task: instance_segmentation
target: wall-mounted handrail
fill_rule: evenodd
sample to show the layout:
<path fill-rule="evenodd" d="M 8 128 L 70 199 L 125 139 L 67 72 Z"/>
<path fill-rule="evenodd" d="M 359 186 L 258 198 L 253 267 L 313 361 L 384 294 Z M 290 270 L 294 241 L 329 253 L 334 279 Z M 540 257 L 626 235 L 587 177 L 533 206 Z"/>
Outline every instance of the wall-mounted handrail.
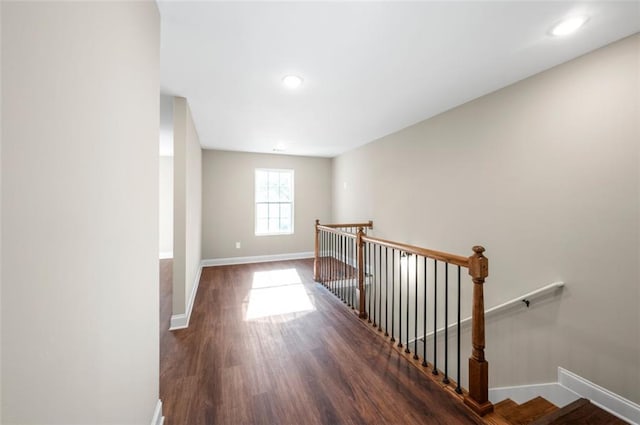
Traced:
<path fill-rule="evenodd" d="M 518 305 L 529 307 L 528 301 L 538 298 L 543 295 L 561 289 L 565 286 L 565 283 L 558 281 L 550 284 L 533 291 L 527 293 L 519 297 L 514 298 L 510 300 L 485 310 L 485 317 L 491 316 L 499 312 Z M 471 322 L 472 318 L 471 315 L 460 321 L 460 326 L 466 325 L 466 324 Z M 458 325 L 457 323 L 450 323 L 447 328 L 451 331 L 455 331 Z M 417 339 L 422 339 L 432 337 L 435 331 L 431 331 Z M 444 326 L 437 329 L 438 334 L 442 333 L 446 330 Z M 415 340 L 410 340 L 409 342 L 413 342 Z"/>
<path fill-rule="evenodd" d="M 461 268 L 466 268 L 473 282 L 473 295 L 471 325 L 472 352 L 468 362 L 468 392 L 464 392 L 460 386 L 460 348 L 459 331 L 457 345 L 457 375 L 455 392 L 462 395 L 465 404 L 481 416 L 494 409 L 488 398 L 488 363 L 485 358 L 485 318 L 483 289 L 485 280 L 488 275 L 488 260 L 483 254 L 485 250 L 482 246 L 473 246 L 473 255 L 467 257 L 367 236 L 364 230 L 373 227 L 373 222 L 354 224 L 322 224 L 316 219 L 315 228 L 315 246 L 314 279 L 321 283 L 353 309 L 358 308 L 359 317 L 390 337 L 390 342 L 395 342 L 397 337 L 397 347 L 407 354 L 412 353 L 408 344 L 410 315 L 412 310 L 415 335 L 413 342 L 417 341 L 418 317 L 418 290 L 420 281 L 424 308 L 421 313 L 424 324 L 423 329 L 427 329 L 427 259 L 433 272 L 429 276 L 430 288 L 433 292 L 433 323 L 437 330 L 437 271 L 439 267 L 444 270 L 444 323 L 447 324 L 449 266 L 457 276 L 457 301 L 458 329 L 460 321 L 460 282 Z M 434 376 L 440 373 L 436 360 L 437 350 L 434 340 L 432 363 L 427 362 L 426 344 L 423 345 L 422 366 L 431 368 Z M 453 385 L 448 376 L 447 338 L 445 337 L 444 375 L 441 382 L 446 385 Z M 401 261 L 401 257 L 408 254 L 415 255 L 410 278 L 408 262 Z M 409 282 L 413 282 L 414 296 L 409 305 Z M 413 360 L 419 359 L 416 342 L 413 347 Z M 421 280 L 418 276 L 418 258 L 421 258 Z M 382 299 L 384 298 L 384 329 L 382 322 Z M 371 282 L 365 288 L 365 279 Z M 393 313 L 396 305 L 398 314 Z M 391 299 L 389 304 L 389 289 L 391 293 Z M 388 318 L 391 326 L 386 323 Z M 354 256 L 357 262 L 353 263 Z"/>
<path fill-rule="evenodd" d="M 518 304 L 526 304 L 527 307 L 530 307 L 528 302 L 543 295 L 564 287 L 565 283 L 561 281 L 558 281 L 545 286 L 533 291 L 527 293 L 519 297 L 517 297 L 498 305 L 491 308 L 485 311 L 485 316 L 490 315 L 497 312 Z"/>
<path fill-rule="evenodd" d="M 397 249 L 404 252 L 428 258 L 434 259 L 467 268 L 469 267 L 469 259 L 470 258 L 444 252 L 432 250 L 410 245 L 368 236 L 364 236 L 363 241 L 377 244 L 385 247 Z"/>

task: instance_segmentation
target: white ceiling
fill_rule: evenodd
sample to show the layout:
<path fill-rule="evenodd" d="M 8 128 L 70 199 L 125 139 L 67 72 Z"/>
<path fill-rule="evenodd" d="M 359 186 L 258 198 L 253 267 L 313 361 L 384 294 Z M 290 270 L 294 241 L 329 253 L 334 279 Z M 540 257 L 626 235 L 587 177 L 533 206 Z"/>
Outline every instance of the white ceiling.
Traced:
<path fill-rule="evenodd" d="M 161 80 L 163 93 L 182 96 L 188 99 L 203 148 L 272 153 L 278 143 L 283 143 L 287 154 L 322 156 L 334 156 L 634 33 L 640 31 L 640 1 L 622 2 L 522 1 L 498 2 L 197 2 L 158 0 L 162 19 Z M 585 13 L 590 19 L 578 33 L 562 38 L 551 37 L 548 30 L 563 17 Z M 302 76 L 305 83 L 296 91 L 284 89 L 281 78 L 291 73 Z"/>

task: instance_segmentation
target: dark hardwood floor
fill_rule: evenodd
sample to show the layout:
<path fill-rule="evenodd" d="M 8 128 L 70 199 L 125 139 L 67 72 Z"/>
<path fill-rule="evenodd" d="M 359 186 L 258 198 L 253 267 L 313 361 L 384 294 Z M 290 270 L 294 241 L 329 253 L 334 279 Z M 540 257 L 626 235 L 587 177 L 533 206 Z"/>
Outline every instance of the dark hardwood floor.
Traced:
<path fill-rule="evenodd" d="M 459 424 L 482 423 L 456 400 L 427 378 L 398 354 L 391 346 L 361 324 L 352 311 L 320 285 L 312 281 L 312 260 L 301 260 L 245 265 L 204 268 L 188 330 L 167 331 L 171 307 L 170 296 L 171 280 L 169 260 L 161 263 L 161 301 L 162 309 L 160 393 L 167 425 L 216 424 Z"/>

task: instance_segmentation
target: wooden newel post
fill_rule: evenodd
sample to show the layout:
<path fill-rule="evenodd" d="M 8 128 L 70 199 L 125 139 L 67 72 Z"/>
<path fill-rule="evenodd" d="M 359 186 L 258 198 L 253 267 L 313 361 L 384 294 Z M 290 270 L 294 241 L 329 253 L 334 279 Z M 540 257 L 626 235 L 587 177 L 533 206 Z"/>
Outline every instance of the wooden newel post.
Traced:
<path fill-rule="evenodd" d="M 484 352 L 485 344 L 485 331 L 483 285 L 488 274 L 488 260 L 482 253 L 486 250 L 480 246 L 473 246 L 474 255 L 469 258 L 469 273 L 473 281 L 472 339 L 472 353 L 469 359 L 469 391 L 464 400 L 465 404 L 472 408 L 475 412 L 482 416 L 493 411 L 493 405 L 488 399 L 488 363 L 485 358 Z"/>
<path fill-rule="evenodd" d="M 315 225 L 315 242 L 314 249 L 315 253 L 314 258 L 314 280 L 317 282 L 321 281 L 320 280 L 319 271 L 320 267 L 319 266 L 319 230 L 318 226 L 320 225 L 320 221 L 316 218 Z"/>
<path fill-rule="evenodd" d="M 364 240 L 363 242 L 364 231 L 363 227 L 359 227 L 357 235 L 357 258 L 358 278 L 359 300 L 359 316 L 362 320 L 367 318 L 365 299 L 365 290 L 364 279 L 365 275 L 364 270 Z"/>

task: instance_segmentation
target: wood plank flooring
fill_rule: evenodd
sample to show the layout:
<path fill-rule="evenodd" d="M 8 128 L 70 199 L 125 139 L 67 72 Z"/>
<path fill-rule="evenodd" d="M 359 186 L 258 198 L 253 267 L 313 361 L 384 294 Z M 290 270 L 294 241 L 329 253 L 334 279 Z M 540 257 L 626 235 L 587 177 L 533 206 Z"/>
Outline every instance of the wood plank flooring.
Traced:
<path fill-rule="evenodd" d="M 482 423 L 460 403 L 419 372 L 382 339 L 365 329 L 350 309 L 312 279 L 312 259 L 269 263 L 204 268 L 188 329 L 171 332 L 161 329 L 160 393 L 167 425 L 236 424 L 464 424 Z M 161 262 L 161 306 L 171 287 L 170 264 Z M 169 319 L 163 316 L 160 323 L 167 324 Z"/>

